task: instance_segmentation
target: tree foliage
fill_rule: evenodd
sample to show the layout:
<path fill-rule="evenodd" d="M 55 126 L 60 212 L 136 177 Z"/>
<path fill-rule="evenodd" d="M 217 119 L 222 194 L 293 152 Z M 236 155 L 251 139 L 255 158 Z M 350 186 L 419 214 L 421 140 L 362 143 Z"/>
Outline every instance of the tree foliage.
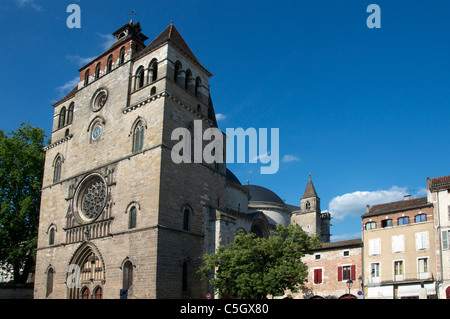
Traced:
<path fill-rule="evenodd" d="M 203 258 L 204 264 L 199 271 L 204 277 L 211 277 L 210 282 L 213 286 L 215 291 L 222 298 L 262 299 L 269 295 L 276 296 L 283 295 L 286 290 L 297 292 L 304 287 L 308 272 L 307 266 L 300 259 L 307 254 L 311 254 L 313 249 L 320 247 L 320 241 L 318 236 L 311 237 L 298 226 L 291 225 L 287 226 L 278 225 L 268 238 L 261 238 L 252 233 L 248 234 L 241 232 L 236 236 L 234 241 L 227 246 L 220 246 L 215 254 L 205 254 Z"/>
<path fill-rule="evenodd" d="M 37 244 L 37 234 L 42 181 L 43 177 L 45 154 L 43 150 L 45 134 L 43 129 L 22 123 L 17 130 L 7 135 L 0 129 L 0 266 L 12 268 L 15 282 L 22 282 L 26 280 L 29 273 L 34 270 L 35 258 L 35 251 Z"/>

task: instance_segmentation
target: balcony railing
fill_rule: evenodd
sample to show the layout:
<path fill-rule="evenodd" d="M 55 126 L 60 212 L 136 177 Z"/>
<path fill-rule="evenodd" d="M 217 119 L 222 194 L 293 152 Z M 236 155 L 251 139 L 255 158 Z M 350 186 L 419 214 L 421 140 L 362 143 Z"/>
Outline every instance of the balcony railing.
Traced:
<path fill-rule="evenodd" d="M 423 272 L 421 273 L 408 273 L 400 275 L 386 276 L 379 277 L 371 276 L 366 279 L 366 283 L 369 285 L 383 285 L 401 283 L 424 282 L 434 281 L 434 274 L 430 272 Z"/>

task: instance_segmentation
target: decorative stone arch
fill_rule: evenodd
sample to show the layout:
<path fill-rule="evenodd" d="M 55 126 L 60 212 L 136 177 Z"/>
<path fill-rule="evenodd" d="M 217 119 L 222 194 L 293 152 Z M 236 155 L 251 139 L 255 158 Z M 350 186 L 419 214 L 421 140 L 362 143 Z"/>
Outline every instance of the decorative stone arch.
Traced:
<path fill-rule="evenodd" d="M 99 115 L 98 115 L 94 117 L 89 124 L 87 130 L 87 132 L 91 132 L 94 126 L 99 122 L 104 125 L 106 124 L 106 122 L 105 118 Z"/>
<path fill-rule="evenodd" d="M 52 167 L 55 167 L 56 164 L 58 159 L 60 159 L 62 164 L 63 162 L 64 164 L 64 156 L 62 154 L 58 152 L 54 158 L 52 165 Z"/>
<path fill-rule="evenodd" d="M 145 76 L 146 71 L 145 67 L 142 65 L 140 65 L 136 70 L 135 74 L 134 75 L 134 90 L 138 90 L 142 88 L 146 85 L 145 81 L 146 75 Z"/>
<path fill-rule="evenodd" d="M 256 215 L 251 227 L 251 232 L 256 234 L 257 236 L 261 237 L 268 238 L 270 232 L 269 227 L 269 223 L 265 215 L 262 212 L 257 215 Z"/>
<path fill-rule="evenodd" d="M 44 275 L 45 273 L 46 283 L 46 297 L 49 297 L 53 291 L 54 281 L 54 277 L 56 272 L 55 269 L 52 264 L 49 264 L 46 269 Z"/>
<path fill-rule="evenodd" d="M 134 135 L 135 130 L 140 123 L 142 122 L 143 125 L 145 129 L 149 129 L 148 128 L 147 122 L 144 117 L 138 116 L 137 117 L 134 121 L 132 125 L 128 137 L 129 135 L 129 137 Z"/>
<path fill-rule="evenodd" d="M 186 231 L 191 231 L 192 218 L 195 214 L 193 209 L 190 204 L 186 203 L 181 207 L 182 225 L 182 229 Z"/>
<path fill-rule="evenodd" d="M 155 58 L 153 58 L 150 62 L 148 66 L 147 81 L 147 83 L 152 83 L 156 81 L 158 77 L 158 60 Z"/>
<path fill-rule="evenodd" d="M 57 233 L 57 228 L 56 224 L 52 223 L 51 223 L 47 229 L 46 233 L 48 236 L 48 241 L 49 245 L 53 245 L 54 244 L 55 236 L 56 231 Z"/>
<path fill-rule="evenodd" d="M 450 299 L 450 286 L 448 286 L 445 291 L 446 299 Z"/>
<path fill-rule="evenodd" d="M 103 286 L 105 282 L 105 264 L 103 258 L 98 249 L 93 243 L 84 241 L 73 254 L 70 260 L 69 269 L 73 266 L 78 267 L 79 271 L 78 273 L 80 277 L 76 279 L 75 285 L 68 285 L 68 290 L 67 297 L 70 299 L 80 299 L 82 296 L 82 292 L 89 288 L 89 295 L 99 286 L 103 289 Z M 73 275 L 73 273 L 68 272 L 66 283 Z M 93 299 L 93 294 L 88 297 Z"/>
<path fill-rule="evenodd" d="M 131 201 L 127 206 L 125 212 L 129 217 L 128 218 L 128 227 L 129 229 L 136 228 L 137 224 L 138 211 L 139 213 L 141 209 L 139 202 L 135 201 Z M 134 213 L 135 215 L 133 216 L 133 207 L 136 211 Z"/>

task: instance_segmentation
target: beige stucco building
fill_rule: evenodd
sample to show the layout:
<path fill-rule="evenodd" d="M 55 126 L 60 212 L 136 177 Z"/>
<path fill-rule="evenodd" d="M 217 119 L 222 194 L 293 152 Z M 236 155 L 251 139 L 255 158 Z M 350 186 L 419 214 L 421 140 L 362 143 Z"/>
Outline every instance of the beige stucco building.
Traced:
<path fill-rule="evenodd" d="M 365 288 L 365 297 L 370 299 L 431 298 L 436 297 L 436 292 L 434 279 L 436 278 L 436 244 L 434 230 L 433 204 L 427 201 L 427 197 L 411 199 L 405 196 L 405 200 L 372 206 L 367 208 L 367 212 L 362 215 L 363 237 L 364 248 L 363 253 L 363 276 Z"/>
<path fill-rule="evenodd" d="M 450 299 L 450 175 L 427 179 L 427 198 L 430 203 L 433 203 L 435 220 L 434 221 L 436 241 L 437 274 L 436 279 L 438 293 L 440 299 Z"/>

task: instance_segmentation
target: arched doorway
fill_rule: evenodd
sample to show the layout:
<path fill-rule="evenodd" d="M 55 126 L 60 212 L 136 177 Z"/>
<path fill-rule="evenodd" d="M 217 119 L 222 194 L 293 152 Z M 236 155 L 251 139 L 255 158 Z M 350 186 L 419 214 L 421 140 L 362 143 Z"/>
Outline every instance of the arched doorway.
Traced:
<path fill-rule="evenodd" d="M 89 288 L 85 286 L 85 287 L 82 288 L 81 293 L 81 299 L 90 299 L 90 292 Z"/>
<path fill-rule="evenodd" d="M 77 250 L 73 256 L 69 265 L 70 270 L 67 275 L 68 291 L 68 299 L 89 299 L 93 298 L 97 299 L 101 299 L 103 294 L 104 274 L 104 264 L 101 256 L 96 247 L 89 243 L 83 243 Z M 94 291 L 94 295 L 91 296 L 91 291 Z"/>
<path fill-rule="evenodd" d="M 324 299 L 324 297 L 317 295 L 315 295 L 309 298 L 310 299 Z"/>
<path fill-rule="evenodd" d="M 357 297 L 351 294 L 345 294 L 341 296 L 340 295 L 339 299 L 357 299 Z"/>
<path fill-rule="evenodd" d="M 446 299 L 450 299 L 450 286 L 446 288 Z"/>

